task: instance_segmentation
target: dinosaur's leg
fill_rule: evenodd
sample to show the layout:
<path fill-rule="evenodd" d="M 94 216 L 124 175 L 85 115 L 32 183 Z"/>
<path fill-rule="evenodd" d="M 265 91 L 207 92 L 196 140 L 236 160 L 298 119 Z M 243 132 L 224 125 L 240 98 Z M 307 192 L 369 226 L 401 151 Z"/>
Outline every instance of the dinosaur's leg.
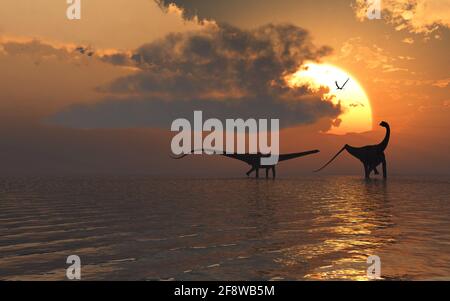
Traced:
<path fill-rule="evenodd" d="M 369 164 L 363 163 L 364 165 L 365 177 L 366 179 L 370 179 L 370 169 L 368 165 Z"/>
<path fill-rule="evenodd" d="M 253 166 L 252 167 L 246 174 L 247 174 L 247 177 L 249 177 L 252 172 L 255 171 L 256 168 Z"/>
<path fill-rule="evenodd" d="M 377 167 L 374 167 L 373 170 L 376 175 L 379 175 L 379 170 L 378 172 Z"/>
<path fill-rule="evenodd" d="M 255 167 L 256 171 L 256 177 L 258 180 L 259 176 L 259 167 Z"/>
<path fill-rule="evenodd" d="M 383 178 L 386 179 L 387 177 L 387 163 L 385 158 L 384 157 L 382 162 L 383 170 Z"/>
<path fill-rule="evenodd" d="M 276 177 L 276 170 L 275 166 L 272 167 L 272 171 L 273 179 L 277 178 Z"/>

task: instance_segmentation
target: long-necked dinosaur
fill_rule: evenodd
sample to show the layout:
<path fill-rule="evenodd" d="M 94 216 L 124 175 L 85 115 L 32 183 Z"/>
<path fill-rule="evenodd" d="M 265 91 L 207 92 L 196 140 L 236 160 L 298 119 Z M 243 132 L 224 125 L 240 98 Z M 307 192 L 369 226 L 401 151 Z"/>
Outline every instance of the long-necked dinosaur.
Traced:
<path fill-rule="evenodd" d="M 341 153 L 345 150 L 353 156 L 361 161 L 364 167 L 365 175 L 366 179 L 370 178 L 370 175 L 373 170 L 376 175 L 380 174 L 378 173 L 377 166 L 381 164 L 383 165 L 383 176 L 386 180 L 387 176 L 387 164 L 385 154 L 384 152 L 387 147 L 389 143 L 390 137 L 390 127 L 388 123 L 383 121 L 379 125 L 386 128 L 386 133 L 385 137 L 382 142 L 376 145 L 372 145 L 361 147 L 354 147 L 349 145 L 345 145 L 332 159 L 321 168 L 315 171 L 317 172 L 321 171 L 337 158 Z"/>
<path fill-rule="evenodd" d="M 266 158 L 270 157 L 270 154 L 263 154 L 259 153 L 253 154 L 228 154 L 223 152 L 211 151 L 218 155 L 238 160 L 246 163 L 251 166 L 251 169 L 246 173 L 248 177 L 254 170 L 256 174 L 256 178 L 259 178 L 259 169 L 266 169 L 266 178 L 270 177 L 269 176 L 269 172 L 271 169 L 274 180 L 276 176 L 276 172 L 275 168 L 278 163 L 289 160 L 309 155 L 314 154 L 319 152 L 319 150 L 311 150 L 313 151 L 302 152 L 298 153 L 284 154 L 279 155 L 278 162 L 277 164 L 273 165 L 261 165 L 261 158 Z M 192 155 L 195 151 L 194 149 L 191 153 L 185 154 L 178 157 L 171 157 L 174 159 L 181 159 L 189 155 Z M 203 153 L 206 150 L 202 150 Z"/>

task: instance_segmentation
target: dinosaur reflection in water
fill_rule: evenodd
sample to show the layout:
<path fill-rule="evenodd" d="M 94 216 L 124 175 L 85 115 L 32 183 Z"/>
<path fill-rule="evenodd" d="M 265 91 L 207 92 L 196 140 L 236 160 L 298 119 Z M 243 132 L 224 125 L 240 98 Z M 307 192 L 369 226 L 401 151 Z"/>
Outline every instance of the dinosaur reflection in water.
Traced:
<path fill-rule="evenodd" d="M 319 150 L 313 150 L 304 152 L 287 154 L 280 154 L 278 159 L 278 163 L 274 165 L 261 165 L 261 158 L 267 158 L 271 156 L 270 154 L 254 153 L 256 154 L 235 154 L 237 153 L 229 154 L 215 151 L 211 151 L 212 153 L 244 162 L 251 166 L 251 169 L 246 173 L 248 177 L 255 171 L 255 177 L 259 178 L 259 169 L 265 169 L 266 173 L 266 178 L 269 178 L 269 171 L 272 171 L 272 176 L 275 180 L 276 174 L 276 165 L 281 162 L 298 158 L 314 154 L 319 152 Z M 181 159 L 189 155 L 194 154 L 194 149 L 191 153 L 182 155 L 178 157 L 171 157 L 174 159 Z M 201 151 L 204 152 L 204 150 Z"/>

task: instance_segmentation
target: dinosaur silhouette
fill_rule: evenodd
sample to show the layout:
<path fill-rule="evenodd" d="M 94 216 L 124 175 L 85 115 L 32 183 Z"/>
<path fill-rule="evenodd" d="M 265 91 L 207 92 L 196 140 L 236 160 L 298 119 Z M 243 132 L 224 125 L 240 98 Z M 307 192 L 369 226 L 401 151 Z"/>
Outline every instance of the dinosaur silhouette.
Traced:
<path fill-rule="evenodd" d="M 381 164 L 383 165 L 383 178 L 387 179 L 387 164 L 385 154 L 384 152 L 387 147 L 389 143 L 390 137 L 390 127 L 388 123 L 383 121 L 379 125 L 386 128 L 386 133 L 385 137 L 382 142 L 376 145 L 372 145 L 361 147 L 354 147 L 349 145 L 345 145 L 332 159 L 321 168 L 314 172 L 318 172 L 322 170 L 330 164 L 345 150 L 353 156 L 361 161 L 364 167 L 365 173 L 365 178 L 369 180 L 372 170 L 377 176 L 379 173 L 376 167 Z"/>
<path fill-rule="evenodd" d="M 343 90 L 346 85 L 350 79 L 351 78 L 348 78 L 345 83 L 341 86 L 340 87 L 337 81 L 335 81 L 335 84 L 337 88 L 337 90 Z"/>
<path fill-rule="evenodd" d="M 270 154 L 263 154 L 259 153 L 253 154 L 228 154 L 221 151 L 219 152 L 211 150 L 210 152 L 214 152 L 216 155 L 220 155 L 229 158 L 235 159 L 246 163 L 251 166 L 251 169 L 246 173 L 249 177 L 254 170 L 257 178 L 259 178 L 259 169 L 266 169 L 266 178 L 270 177 L 269 176 L 269 172 L 271 169 L 274 180 L 276 176 L 276 170 L 275 168 L 278 163 L 289 160 L 317 153 L 319 152 L 319 150 L 315 150 L 304 152 L 287 154 L 283 154 L 279 155 L 278 162 L 277 164 L 273 165 L 261 165 L 261 158 L 267 158 L 271 156 Z M 184 154 L 178 157 L 171 156 L 174 159 L 181 159 L 189 155 L 191 155 L 196 151 L 194 150 L 188 154 Z M 206 150 L 202 149 L 202 153 Z"/>

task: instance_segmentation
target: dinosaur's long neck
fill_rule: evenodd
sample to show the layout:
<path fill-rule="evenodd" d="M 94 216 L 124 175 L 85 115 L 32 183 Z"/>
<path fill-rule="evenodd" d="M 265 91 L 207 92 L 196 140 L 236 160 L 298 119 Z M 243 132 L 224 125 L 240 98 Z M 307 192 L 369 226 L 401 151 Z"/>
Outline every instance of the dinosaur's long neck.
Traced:
<path fill-rule="evenodd" d="M 386 134 L 384 139 L 379 145 L 380 149 L 383 151 L 387 148 L 390 138 L 390 127 L 388 124 L 386 127 Z"/>

